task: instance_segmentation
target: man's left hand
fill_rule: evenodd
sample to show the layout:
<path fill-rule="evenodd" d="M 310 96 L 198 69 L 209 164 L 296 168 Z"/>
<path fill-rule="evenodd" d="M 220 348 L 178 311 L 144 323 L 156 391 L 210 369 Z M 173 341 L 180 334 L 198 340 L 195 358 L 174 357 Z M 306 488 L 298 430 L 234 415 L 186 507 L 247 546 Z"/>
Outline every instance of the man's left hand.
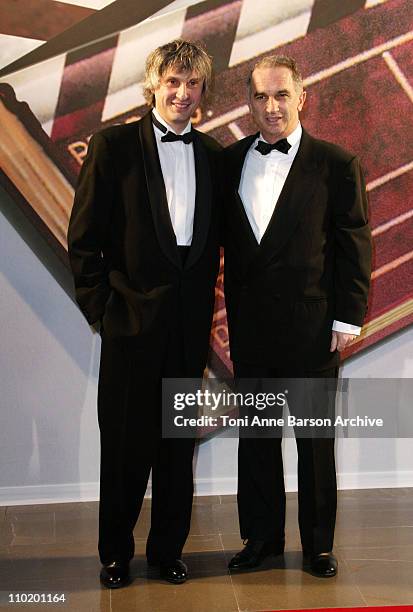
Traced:
<path fill-rule="evenodd" d="M 356 337 L 355 335 L 342 332 L 334 331 L 333 329 L 332 333 L 332 337 L 330 349 L 330 352 L 334 352 L 336 350 L 341 351 L 345 349 Z"/>

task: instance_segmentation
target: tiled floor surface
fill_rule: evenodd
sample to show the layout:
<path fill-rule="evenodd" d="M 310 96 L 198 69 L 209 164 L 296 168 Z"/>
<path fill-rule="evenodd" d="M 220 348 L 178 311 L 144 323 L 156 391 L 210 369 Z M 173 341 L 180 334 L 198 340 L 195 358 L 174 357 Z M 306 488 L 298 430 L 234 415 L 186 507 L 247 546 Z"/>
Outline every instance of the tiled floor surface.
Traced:
<path fill-rule="evenodd" d="M 57 607 L 67 610 L 117 612 L 211 612 L 254 611 L 298 608 L 413 604 L 413 489 L 400 489 L 340 491 L 335 549 L 339 562 L 339 575 L 331 580 L 316 578 L 302 571 L 302 560 L 297 524 L 297 494 L 287 494 L 286 551 L 284 557 L 268 559 L 261 568 L 247 573 L 229 575 L 226 567 L 231 555 L 242 547 L 238 532 L 236 501 L 234 496 L 199 497 L 195 499 L 191 533 L 184 552 L 184 558 L 190 568 L 190 579 L 185 585 L 175 586 L 161 581 L 154 570 L 148 570 L 144 556 L 145 542 L 150 516 L 150 502 L 146 501 L 135 531 L 137 553 L 130 567 L 134 578 L 132 585 L 117 591 L 101 589 L 98 579 L 100 567 L 96 552 L 97 522 L 97 503 L 77 503 L 31 506 L 0 507 L 0 592 L 2 597 L 1 610 L 23 609 L 52 610 L 57 606 L 50 604 L 17 605 L 7 603 L 8 592 L 64 593 L 67 601 Z"/>

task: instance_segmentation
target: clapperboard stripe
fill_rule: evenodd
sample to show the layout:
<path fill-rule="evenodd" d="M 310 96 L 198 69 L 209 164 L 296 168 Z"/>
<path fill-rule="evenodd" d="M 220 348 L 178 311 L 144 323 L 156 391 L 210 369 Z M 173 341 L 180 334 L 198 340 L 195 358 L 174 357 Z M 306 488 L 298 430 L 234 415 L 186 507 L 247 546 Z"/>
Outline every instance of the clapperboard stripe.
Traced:
<path fill-rule="evenodd" d="M 51 135 L 52 140 L 59 140 L 67 137 L 79 130 L 84 131 L 92 131 L 100 122 L 107 92 L 114 57 L 118 40 L 118 36 L 111 36 L 86 47 L 67 54 L 56 111 L 56 117 Z M 78 91 L 79 83 L 83 84 L 82 97 L 79 101 Z"/>
<path fill-rule="evenodd" d="M 0 34 L 0 69 L 3 67 L 12 63 L 19 58 L 30 53 L 45 42 L 34 38 L 28 38 L 20 36 L 16 36 L 7 34 Z"/>
<path fill-rule="evenodd" d="M 244 0 L 229 64 L 230 67 L 273 49 L 291 42 L 321 27 L 325 27 L 353 13 L 362 8 L 369 8 L 379 3 L 387 2 L 388 0 L 341 0 L 297 0 L 293 2 L 275 2 L 270 4 L 265 0 Z"/>
<path fill-rule="evenodd" d="M 343 0 L 314 0 L 314 3 L 307 33 L 321 27 L 325 27 L 338 20 L 350 15 L 365 6 L 365 0 L 346 0 L 344 3 Z"/>
<path fill-rule="evenodd" d="M 205 44 L 209 53 L 214 59 L 214 69 L 217 74 L 228 67 L 242 7 L 242 0 L 237 0 L 223 3 L 222 0 L 206 0 L 205 2 L 192 6 L 187 9 L 186 19 L 182 33 L 182 38 L 193 40 L 202 40 Z"/>
<path fill-rule="evenodd" d="M 36 63 L 45 61 L 60 54 L 64 53 L 122 31 L 142 21 L 169 4 L 168 0 L 148 0 L 144 2 L 135 0 L 116 0 L 106 5 L 100 10 L 96 10 L 89 16 L 70 27 L 25 56 L 21 57 L 11 64 L 0 69 L 1 78 L 18 70 L 22 70 Z M 24 12 L 21 17 L 24 21 Z"/>
<path fill-rule="evenodd" d="M 56 107 L 64 71 L 65 59 L 66 55 L 60 55 L 42 63 L 14 73 L 5 77 L 0 80 L 9 84 L 13 87 L 18 100 L 27 102 L 34 114 L 41 124 L 45 132 L 50 135 L 56 113 Z"/>
<path fill-rule="evenodd" d="M 5 66 L 32 51 L 61 32 L 87 17 L 94 12 L 92 9 L 52 0 L 2 0 L 0 7 L 0 68 Z"/>
<path fill-rule="evenodd" d="M 269 3 L 264 0 L 244 0 L 230 59 L 229 66 L 234 66 L 298 38 L 306 34 L 311 17 L 311 12 L 314 0 L 299 0 L 291 3 L 279 2 Z"/>
<path fill-rule="evenodd" d="M 70 4 L 78 6 L 81 6 L 97 10 L 101 10 L 102 9 L 113 2 L 115 0 L 53 0 L 58 1 L 62 3 Z"/>
<path fill-rule="evenodd" d="M 2 0 L 0 7 L 0 13 L 1 33 L 46 41 L 53 37 L 94 13 L 95 11 L 89 8 L 82 6 L 78 6 L 53 0 Z"/>
<path fill-rule="evenodd" d="M 370 8 L 379 4 L 382 4 L 388 1 L 389 0 L 366 0 L 365 7 L 366 8 Z"/>

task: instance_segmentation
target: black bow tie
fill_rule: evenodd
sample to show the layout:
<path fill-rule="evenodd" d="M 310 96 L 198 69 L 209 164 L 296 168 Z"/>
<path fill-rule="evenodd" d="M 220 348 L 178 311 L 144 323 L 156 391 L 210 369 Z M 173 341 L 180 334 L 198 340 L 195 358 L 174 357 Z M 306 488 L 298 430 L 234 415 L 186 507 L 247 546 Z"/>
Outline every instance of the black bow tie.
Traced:
<path fill-rule="evenodd" d="M 161 137 L 161 141 L 164 142 L 170 142 L 181 141 L 185 143 L 183 144 L 189 144 L 194 141 L 193 140 L 193 135 L 192 130 L 189 132 L 187 132 L 183 134 L 176 134 L 173 132 L 168 131 L 165 135 Z"/>
<path fill-rule="evenodd" d="M 273 150 L 277 150 L 287 155 L 291 146 L 287 139 L 284 138 L 273 144 L 270 144 L 261 140 L 260 140 L 255 148 L 258 151 L 263 155 L 267 155 Z"/>
<path fill-rule="evenodd" d="M 172 142 L 181 141 L 185 144 L 190 144 L 193 140 L 193 134 L 192 130 L 183 134 L 175 134 L 174 132 L 168 131 L 166 127 L 161 123 L 157 120 L 153 113 L 151 115 L 153 124 L 161 131 L 165 134 L 161 138 L 161 142 Z"/>

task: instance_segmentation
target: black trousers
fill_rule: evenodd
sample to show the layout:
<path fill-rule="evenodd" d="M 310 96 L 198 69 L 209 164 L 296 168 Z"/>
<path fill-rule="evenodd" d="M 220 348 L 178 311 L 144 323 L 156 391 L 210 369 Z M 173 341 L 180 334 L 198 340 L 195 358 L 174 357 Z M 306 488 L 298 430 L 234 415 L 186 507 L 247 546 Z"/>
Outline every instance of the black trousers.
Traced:
<path fill-rule="evenodd" d="M 245 539 L 265 541 L 278 547 L 284 543 L 285 513 L 286 500 L 285 495 L 282 452 L 282 437 L 273 438 L 258 438 L 240 437 L 238 453 L 238 506 L 241 538 Z M 334 448 L 334 438 L 302 438 L 296 437 L 298 457 L 298 518 L 303 551 L 307 554 L 312 554 L 331 551 L 333 546 L 337 499 L 337 493 Z M 337 368 L 317 372 L 301 371 L 284 371 L 268 367 L 234 362 L 234 373 L 237 380 L 251 378 L 327 378 L 332 379 L 334 394 L 338 372 Z"/>
<path fill-rule="evenodd" d="M 163 333 L 168 334 L 168 342 L 164 345 L 163 354 L 138 348 L 133 338 L 112 339 L 107 337 L 103 330 L 98 393 L 98 415 L 101 445 L 100 495 L 99 518 L 99 554 L 102 563 L 130 560 L 134 555 L 133 531 L 141 509 L 151 470 L 152 478 L 151 526 L 147 542 L 146 555 L 151 563 L 167 562 L 180 558 L 190 527 L 193 492 L 193 457 L 195 440 L 191 439 L 162 439 L 161 401 L 162 377 L 202 377 L 203 372 L 196 371 L 186 362 L 184 353 L 182 323 L 178 306 L 175 313 L 171 313 L 172 326 Z M 179 247 L 182 259 L 186 258 L 189 247 Z"/>

